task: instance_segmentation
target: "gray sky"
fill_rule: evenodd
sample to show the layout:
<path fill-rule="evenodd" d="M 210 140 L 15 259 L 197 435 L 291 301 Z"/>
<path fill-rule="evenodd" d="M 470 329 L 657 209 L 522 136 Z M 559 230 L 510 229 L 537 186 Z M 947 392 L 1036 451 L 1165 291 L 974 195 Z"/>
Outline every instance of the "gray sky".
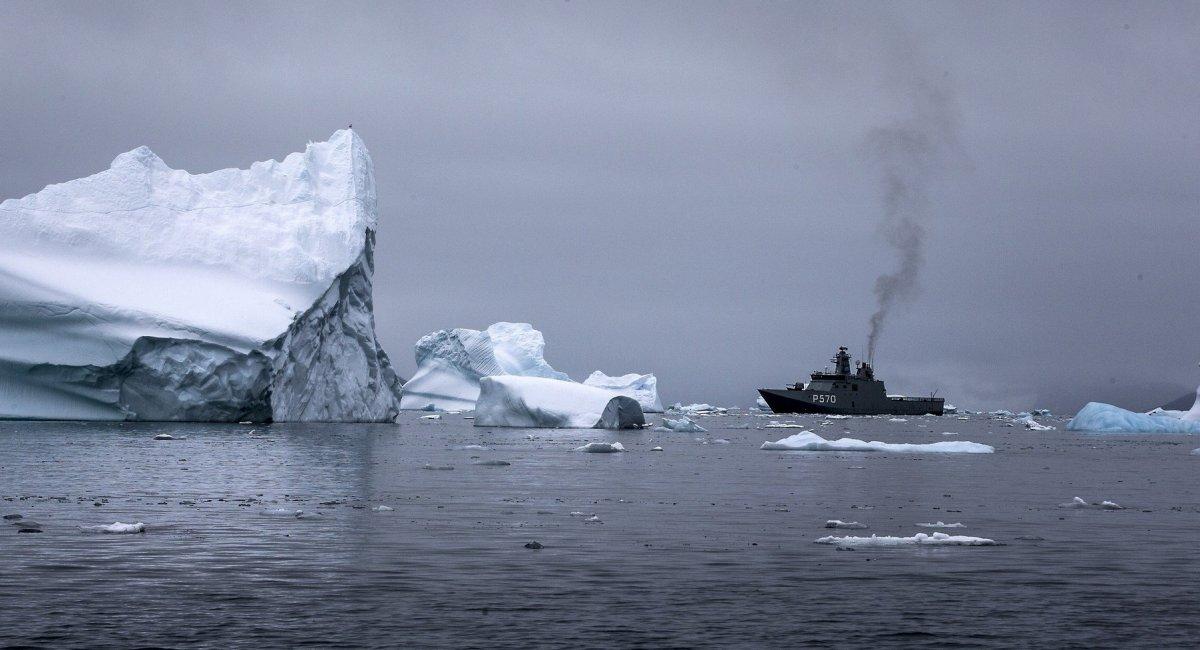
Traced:
<path fill-rule="evenodd" d="M 959 405 L 1072 410 L 1088 399 L 1146 408 L 1191 390 L 1200 380 L 1198 272 L 1200 229 L 1200 3 L 934 3 L 574 2 L 539 3 L 234 4 L 0 2 L 0 197 L 15 197 L 104 169 L 116 154 L 145 143 L 173 167 L 200 172 L 283 156 L 352 122 L 373 154 L 381 203 L 375 306 L 379 336 L 405 377 L 413 372 L 412 343 L 428 330 L 528 321 L 547 335 L 549 362 L 580 380 L 592 370 L 655 372 L 663 399 L 749 405 L 758 386 L 782 385 L 820 367 L 839 344 L 863 348 L 876 276 L 894 271 L 898 259 L 881 234 L 882 184 L 865 143 L 871 130 L 917 118 L 922 89 L 941 88 L 958 140 L 928 177 L 925 252 L 919 295 L 892 311 L 877 350 L 877 368 L 892 392 L 938 392 Z"/>

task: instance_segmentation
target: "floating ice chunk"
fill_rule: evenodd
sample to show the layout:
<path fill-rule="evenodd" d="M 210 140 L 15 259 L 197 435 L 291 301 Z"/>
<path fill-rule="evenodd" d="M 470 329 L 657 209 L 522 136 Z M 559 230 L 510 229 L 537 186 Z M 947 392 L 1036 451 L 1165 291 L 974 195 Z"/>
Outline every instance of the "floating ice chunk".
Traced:
<path fill-rule="evenodd" d="M 886 452 L 907 453 L 993 453 L 993 447 L 968 441 L 947 441 L 925 444 L 869 442 L 851 438 L 846 438 L 830 441 L 810 431 L 806 430 L 775 442 L 763 442 L 761 450 L 798 451 Z"/>
<path fill-rule="evenodd" d="M 957 413 L 957 408 L 954 404 L 945 403 L 943 407 L 943 414 L 953 414 Z"/>
<path fill-rule="evenodd" d="M 960 522 L 950 523 L 946 523 L 939 520 L 935 523 L 917 523 L 915 526 L 927 528 L 961 528 L 966 526 Z"/>
<path fill-rule="evenodd" d="M 601 524 L 603 523 L 597 515 L 594 515 L 583 520 L 586 523 L 596 523 Z"/>
<path fill-rule="evenodd" d="M 155 440 L 173 440 L 176 438 L 169 434 L 163 433 L 159 433 L 152 438 Z"/>
<path fill-rule="evenodd" d="M 764 428 L 793 428 L 804 429 L 805 425 L 795 423 L 785 422 L 773 422 L 765 425 Z M 829 419 L 833 419 L 831 415 Z"/>
<path fill-rule="evenodd" d="M 129 524 L 118 522 L 112 524 L 84 527 L 80 528 L 85 532 L 108 534 L 131 534 L 144 533 L 146 529 L 145 524 L 140 522 Z"/>
<path fill-rule="evenodd" d="M 580 511 L 573 511 L 569 513 L 569 516 L 575 517 L 578 516 L 588 516 L 587 513 Z"/>
<path fill-rule="evenodd" d="M 660 446 L 655 446 L 649 451 L 664 451 L 662 447 Z"/>
<path fill-rule="evenodd" d="M 599 428 L 614 429 L 637 428 L 645 424 L 645 418 L 638 403 L 631 398 L 601 389 L 571 382 L 535 377 L 502 375 L 482 378 L 480 395 L 476 408 L 475 426 L 562 428 Z"/>
<path fill-rule="evenodd" d="M 941 435 L 946 436 L 955 436 L 960 434 L 956 432 L 955 432 L 942 432 Z"/>
<path fill-rule="evenodd" d="M 1006 417 L 1010 418 L 1014 416 L 1013 412 L 1003 409 L 992 411 L 989 414 L 993 416 L 1002 417 Z"/>
<path fill-rule="evenodd" d="M 490 449 L 482 445 L 474 444 L 467 444 L 465 445 L 460 445 L 453 447 L 454 450 L 463 451 L 487 451 Z"/>
<path fill-rule="evenodd" d="M 576 448 L 575 451 L 590 453 L 612 453 L 626 451 L 621 442 L 592 442 Z"/>
<path fill-rule="evenodd" d="M 583 383 L 587 385 L 609 390 L 636 400 L 645 413 L 653 412 L 658 413 L 664 412 L 657 391 L 657 380 L 653 374 L 641 374 L 633 373 L 620 376 L 609 376 L 598 370 L 592 373 Z"/>
<path fill-rule="evenodd" d="M 1069 502 L 1059 504 L 1059 507 L 1073 509 L 1090 509 L 1113 510 L 1121 510 L 1126 508 L 1114 502 L 1105 500 L 1094 503 L 1090 503 L 1083 499 L 1076 496 Z"/>
<path fill-rule="evenodd" d="M 418 418 L 421 420 L 440 420 L 442 416 L 439 414 L 432 414 L 430 415 L 425 415 Z"/>
<path fill-rule="evenodd" d="M 730 444 L 730 441 L 728 439 L 720 438 L 716 438 L 711 441 L 712 444 Z"/>
<path fill-rule="evenodd" d="M 919 533 L 910 537 L 882 536 L 861 537 L 849 536 L 844 537 L 830 536 L 820 538 L 815 541 L 819 544 L 827 544 L 845 547 L 889 547 L 913 545 L 932 546 L 986 546 L 999 545 L 994 540 L 980 537 L 956 536 L 935 532 L 931 534 Z"/>
<path fill-rule="evenodd" d="M 1185 433 L 1200 433 L 1200 421 L 1191 421 L 1163 415 L 1150 415 L 1132 412 L 1109 404 L 1091 402 L 1084 406 L 1066 425 L 1067 430 L 1103 432 Z"/>
<path fill-rule="evenodd" d="M 689 418 L 685 416 L 678 419 L 664 418 L 663 423 L 663 427 L 669 430 L 682 433 L 703 433 L 708 431 L 694 422 Z"/>
<path fill-rule="evenodd" d="M 380 505 L 372 508 L 372 511 L 379 512 L 390 512 L 394 510 L 394 508 L 384 505 Z"/>
<path fill-rule="evenodd" d="M 889 418 L 888 422 L 895 422 L 900 423 L 907 422 L 907 419 L 903 418 Z"/>
<path fill-rule="evenodd" d="M 261 514 L 266 516 L 299 518 L 304 515 L 304 511 L 295 509 L 283 508 L 274 508 L 263 510 Z"/>
<path fill-rule="evenodd" d="M 1056 427 L 1041 424 L 1034 420 L 1032 415 L 1029 415 L 1022 418 L 1014 420 L 1014 423 L 1023 425 L 1026 429 L 1038 431 L 1043 431 L 1054 430 Z"/>
<path fill-rule="evenodd" d="M 1200 455 L 1200 448 L 1199 448 L 1192 450 L 1190 453 L 1193 455 Z"/>
<path fill-rule="evenodd" d="M 1049 417 L 1053 415 L 1050 409 L 1033 409 L 1030 414 L 1037 417 Z"/>
<path fill-rule="evenodd" d="M 836 529 L 865 529 L 869 527 L 865 524 L 856 522 L 847 522 L 840 520 L 827 520 L 824 526 L 825 528 Z"/>
<path fill-rule="evenodd" d="M 729 409 L 722 407 L 718 407 L 705 403 L 697 403 L 686 405 L 677 402 L 672 406 L 670 410 L 675 411 L 679 411 L 689 415 L 717 415 L 726 413 Z"/>
<path fill-rule="evenodd" d="M 831 415 L 827 415 L 825 419 L 834 420 L 849 419 L 853 416 L 841 414 L 833 414 Z"/>

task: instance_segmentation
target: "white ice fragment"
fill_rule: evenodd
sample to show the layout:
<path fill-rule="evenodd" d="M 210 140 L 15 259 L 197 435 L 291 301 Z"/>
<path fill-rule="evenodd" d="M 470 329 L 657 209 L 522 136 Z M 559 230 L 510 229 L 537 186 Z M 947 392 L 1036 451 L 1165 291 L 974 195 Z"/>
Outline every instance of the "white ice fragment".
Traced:
<path fill-rule="evenodd" d="M 660 446 L 655 446 L 649 451 L 663 451 L 663 448 Z"/>
<path fill-rule="evenodd" d="M 929 546 L 986 546 L 999 545 L 994 540 L 985 538 L 965 536 L 954 536 L 939 532 L 935 532 L 931 534 L 918 533 L 910 537 L 882 536 L 861 537 L 849 536 L 844 537 L 828 536 L 817 539 L 814 543 L 835 545 L 845 547 L 891 547 L 912 545 Z"/>
<path fill-rule="evenodd" d="M 765 425 L 764 424 L 764 428 L 793 428 L 804 429 L 805 425 L 795 423 L 787 422 L 773 422 Z M 829 419 L 834 419 L 831 415 Z"/>
<path fill-rule="evenodd" d="M 888 443 L 877 441 L 866 442 L 858 439 L 846 438 L 835 440 L 827 440 L 812 432 L 807 430 L 774 442 L 764 442 L 760 449 L 766 450 L 793 451 L 891 452 L 904 453 L 993 453 L 993 447 L 987 445 L 965 441 L 948 441 L 921 444 L 903 443 Z"/>
<path fill-rule="evenodd" d="M 849 419 L 853 416 L 842 414 L 832 414 L 826 416 L 825 415 L 826 419 L 833 420 Z"/>
<path fill-rule="evenodd" d="M 865 529 L 869 527 L 865 524 L 856 522 L 847 522 L 840 520 L 827 520 L 824 525 L 825 528 L 836 529 Z"/>
<path fill-rule="evenodd" d="M 907 422 L 907 419 L 903 418 L 889 418 L 888 422 L 895 422 L 900 423 Z"/>
<path fill-rule="evenodd" d="M 708 431 L 694 422 L 689 418 L 684 416 L 677 419 L 664 418 L 663 423 L 663 427 L 669 430 L 682 433 L 703 433 Z"/>
<path fill-rule="evenodd" d="M 1084 406 L 1066 425 L 1067 430 L 1103 432 L 1181 433 L 1200 433 L 1200 421 L 1177 418 L 1166 415 L 1149 415 L 1130 411 L 1104 403 L 1092 402 Z"/>
<path fill-rule="evenodd" d="M 935 523 L 917 523 L 915 526 L 927 528 L 961 528 L 966 526 L 960 522 L 950 523 L 946 523 L 939 520 Z"/>
<path fill-rule="evenodd" d="M 956 432 L 955 432 L 942 432 L 941 435 L 946 436 L 955 436 L 960 434 Z"/>
<path fill-rule="evenodd" d="M 601 389 L 572 382 L 536 377 L 504 375 L 481 378 L 481 390 L 476 409 L 475 426 L 561 428 L 600 428 L 613 429 L 636 428 L 645 424 L 645 418 L 638 403 L 631 398 Z"/>
<path fill-rule="evenodd" d="M 140 522 L 129 524 L 118 522 L 112 524 L 84 527 L 80 528 L 85 532 L 108 534 L 131 534 L 144 533 L 146 528 L 145 524 Z"/>
<path fill-rule="evenodd" d="M 1071 509 L 1090 509 L 1113 510 L 1121 510 L 1126 508 L 1114 502 L 1106 500 L 1094 503 L 1091 503 L 1077 496 L 1069 502 L 1059 504 L 1060 507 Z"/>
<path fill-rule="evenodd" d="M 1038 431 L 1043 431 L 1054 430 L 1056 427 L 1041 424 L 1034 420 L 1032 415 L 1028 415 L 1023 418 L 1014 420 L 1014 423 L 1023 425 L 1026 429 Z"/>
<path fill-rule="evenodd" d="M 711 441 L 712 444 L 730 444 L 730 441 L 728 439 L 720 438 L 716 438 Z"/>
<path fill-rule="evenodd" d="M 372 508 L 372 511 L 379 512 L 390 512 L 394 510 L 394 508 L 384 505 L 380 505 Z"/>
<path fill-rule="evenodd" d="M 597 515 L 594 515 L 583 520 L 586 523 L 603 523 Z"/>
<path fill-rule="evenodd" d="M 418 418 L 421 420 L 440 420 L 442 416 L 439 414 L 432 414 L 430 415 L 425 415 Z"/>
<path fill-rule="evenodd" d="M 612 453 L 626 451 L 621 442 L 591 442 L 577 448 L 574 451 L 589 453 Z"/>
<path fill-rule="evenodd" d="M 585 513 L 581 511 L 573 511 L 569 513 L 569 516 L 589 516 Z"/>
<path fill-rule="evenodd" d="M 175 440 L 174 436 L 165 433 L 161 433 L 154 436 L 152 440 Z"/>
<path fill-rule="evenodd" d="M 487 451 L 490 449 L 482 445 L 474 444 L 467 444 L 465 445 L 458 445 L 453 447 L 454 450 L 463 451 Z"/>
<path fill-rule="evenodd" d="M 299 518 L 304 515 L 304 511 L 295 509 L 283 508 L 274 508 L 263 510 L 261 514 L 266 516 Z"/>

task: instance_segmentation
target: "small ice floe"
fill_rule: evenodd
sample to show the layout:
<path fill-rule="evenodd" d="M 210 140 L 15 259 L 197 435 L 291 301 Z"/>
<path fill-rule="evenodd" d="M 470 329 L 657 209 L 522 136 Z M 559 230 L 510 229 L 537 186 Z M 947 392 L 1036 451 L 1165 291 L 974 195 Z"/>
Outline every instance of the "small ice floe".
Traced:
<path fill-rule="evenodd" d="M 726 413 L 729 409 L 722 407 L 713 406 L 706 403 L 698 403 L 686 405 L 677 402 L 667 410 L 681 412 L 691 415 L 720 415 Z"/>
<path fill-rule="evenodd" d="M 1041 424 L 1034 420 L 1032 414 L 1020 419 L 1014 420 L 1014 423 L 1022 425 L 1028 430 L 1043 431 L 1054 430 L 1056 427 Z"/>
<path fill-rule="evenodd" d="M 129 524 L 118 522 L 114 522 L 113 524 L 81 527 L 84 532 L 106 534 L 133 534 L 144 533 L 146 529 L 145 524 L 140 522 Z"/>
<path fill-rule="evenodd" d="M 592 442 L 576 448 L 575 451 L 590 453 L 607 453 L 624 452 L 626 448 L 619 442 Z"/>
<path fill-rule="evenodd" d="M 773 422 L 765 425 L 764 424 L 764 428 L 796 428 L 803 429 L 804 425 L 788 422 Z M 832 419 L 832 416 L 829 417 Z"/>
<path fill-rule="evenodd" d="M 1113 510 L 1121 510 L 1126 508 L 1112 501 L 1103 500 L 1099 502 L 1091 503 L 1081 498 L 1076 496 L 1069 502 L 1059 504 L 1059 507 L 1073 509 L 1090 509 Z"/>
<path fill-rule="evenodd" d="M 841 414 L 834 414 L 832 415 L 827 415 L 825 419 L 834 420 L 849 419 L 853 416 Z"/>
<path fill-rule="evenodd" d="M 956 432 L 955 432 L 942 432 L 941 435 L 946 436 L 955 436 L 960 434 Z"/>
<path fill-rule="evenodd" d="M 372 511 L 377 512 L 390 512 L 394 511 L 394 508 L 384 505 L 380 505 L 372 508 Z"/>
<path fill-rule="evenodd" d="M 781 451 L 821 451 L 922 453 L 994 453 L 994 448 L 988 445 L 965 441 L 947 441 L 923 444 L 905 443 L 888 443 L 877 441 L 866 441 L 850 438 L 843 438 L 836 440 L 827 440 L 812 432 L 807 430 L 774 442 L 764 442 L 760 448 L 764 450 Z"/>
<path fill-rule="evenodd" d="M 1191 451 L 1191 455 L 1196 455 L 1200 456 L 1200 448 L 1198 448 Z"/>
<path fill-rule="evenodd" d="M 473 463 L 474 465 L 488 467 L 501 467 L 510 466 L 512 462 L 501 460 L 481 460 Z"/>
<path fill-rule="evenodd" d="M 569 513 L 569 516 L 576 517 L 584 517 L 588 516 L 587 513 L 580 511 L 573 511 Z"/>
<path fill-rule="evenodd" d="M 1014 416 L 1014 415 L 1011 411 L 1003 409 L 992 411 L 988 414 L 997 417 L 1006 417 L 1010 418 Z"/>
<path fill-rule="evenodd" d="M 708 431 L 694 422 L 689 418 L 685 416 L 677 419 L 664 418 L 662 429 L 683 433 L 702 433 Z"/>
<path fill-rule="evenodd" d="M 451 465 L 440 465 L 426 464 L 422 466 L 422 469 L 429 470 L 445 471 L 454 470 L 454 467 Z"/>
<path fill-rule="evenodd" d="M 266 516 L 299 518 L 304 515 L 304 511 L 295 509 L 283 508 L 273 508 L 264 510 L 260 513 Z"/>
<path fill-rule="evenodd" d="M 730 444 L 730 441 L 728 439 L 720 438 L 716 438 L 711 441 L 712 444 Z"/>
<path fill-rule="evenodd" d="M 474 444 L 468 444 L 466 445 L 460 445 L 452 447 L 454 450 L 463 451 L 487 451 L 490 449 L 482 445 Z"/>
<path fill-rule="evenodd" d="M 857 522 L 847 522 L 840 520 L 827 520 L 824 525 L 825 528 L 836 529 L 864 529 L 868 528 L 868 525 Z"/>
<path fill-rule="evenodd" d="M 432 414 L 420 416 L 419 420 L 440 420 L 442 416 L 439 414 Z"/>
<path fill-rule="evenodd" d="M 965 416 L 960 416 L 956 418 L 956 419 L 960 421 L 969 421 L 970 419 L 969 417 Z"/>
<path fill-rule="evenodd" d="M 907 422 L 907 419 L 903 418 L 889 418 L 888 422 L 896 422 L 900 423 Z"/>
<path fill-rule="evenodd" d="M 1052 416 L 1052 412 L 1048 409 L 1034 409 L 1030 412 L 1033 416 L 1044 417 L 1048 417 Z"/>
<path fill-rule="evenodd" d="M 660 446 L 655 446 L 649 451 L 663 451 L 663 448 Z"/>
<path fill-rule="evenodd" d="M 939 520 L 935 523 L 917 523 L 916 526 L 926 528 L 962 528 L 966 526 L 960 522 L 950 523 L 946 523 Z"/>
<path fill-rule="evenodd" d="M 585 519 L 584 520 L 585 523 L 598 523 L 602 524 L 603 523 L 600 518 L 596 515 L 592 515 L 592 516 Z"/>
<path fill-rule="evenodd" d="M 977 537 L 951 535 L 939 532 L 935 532 L 931 534 L 918 533 L 910 537 L 884 536 L 859 537 L 855 536 L 828 536 L 817 539 L 814 543 L 834 545 L 841 547 L 893 547 L 914 545 L 925 546 L 991 546 L 999 544 L 992 539 Z"/>
<path fill-rule="evenodd" d="M 175 440 L 175 437 L 169 434 L 165 433 L 161 433 L 154 436 L 152 440 Z"/>

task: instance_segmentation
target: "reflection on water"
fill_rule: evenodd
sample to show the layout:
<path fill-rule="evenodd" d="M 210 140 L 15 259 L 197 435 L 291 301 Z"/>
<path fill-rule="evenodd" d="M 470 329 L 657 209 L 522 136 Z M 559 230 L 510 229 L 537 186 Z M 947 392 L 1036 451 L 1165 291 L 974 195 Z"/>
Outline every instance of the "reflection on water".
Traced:
<path fill-rule="evenodd" d="M 767 419 L 747 416 L 703 419 L 708 434 L 477 429 L 456 414 L 426 422 L 411 414 L 398 425 L 294 425 L 254 426 L 0 422 L 0 514 L 21 514 L 0 528 L 1 643 L 59 646 L 228 644 L 313 645 L 699 645 L 832 643 L 1050 645 L 1190 642 L 1200 626 L 1195 531 L 1200 529 L 1196 436 L 1100 437 L 1002 428 L 997 421 L 851 419 L 820 426 L 820 420 L 797 418 L 830 438 L 842 435 L 893 442 L 937 442 L 944 430 L 997 447 L 994 455 L 923 455 L 765 452 L 757 447 L 790 431 L 757 430 Z M 811 542 L 829 533 L 911 535 L 936 520 L 966 524 L 952 532 L 994 538 L 1001 547 L 838 550 Z M 1057 507 L 1073 497 L 1121 502 L 1123 511 L 1073 510 Z M 628 453 L 584 455 L 571 450 L 592 441 L 621 441 Z M 145 534 L 97 534 L 80 528 L 116 523 L 146 523 Z M 827 531 L 826 519 L 864 522 L 865 531 Z M 31 524 L 43 533 L 16 533 Z M 179 439 L 153 441 L 163 431 Z"/>

